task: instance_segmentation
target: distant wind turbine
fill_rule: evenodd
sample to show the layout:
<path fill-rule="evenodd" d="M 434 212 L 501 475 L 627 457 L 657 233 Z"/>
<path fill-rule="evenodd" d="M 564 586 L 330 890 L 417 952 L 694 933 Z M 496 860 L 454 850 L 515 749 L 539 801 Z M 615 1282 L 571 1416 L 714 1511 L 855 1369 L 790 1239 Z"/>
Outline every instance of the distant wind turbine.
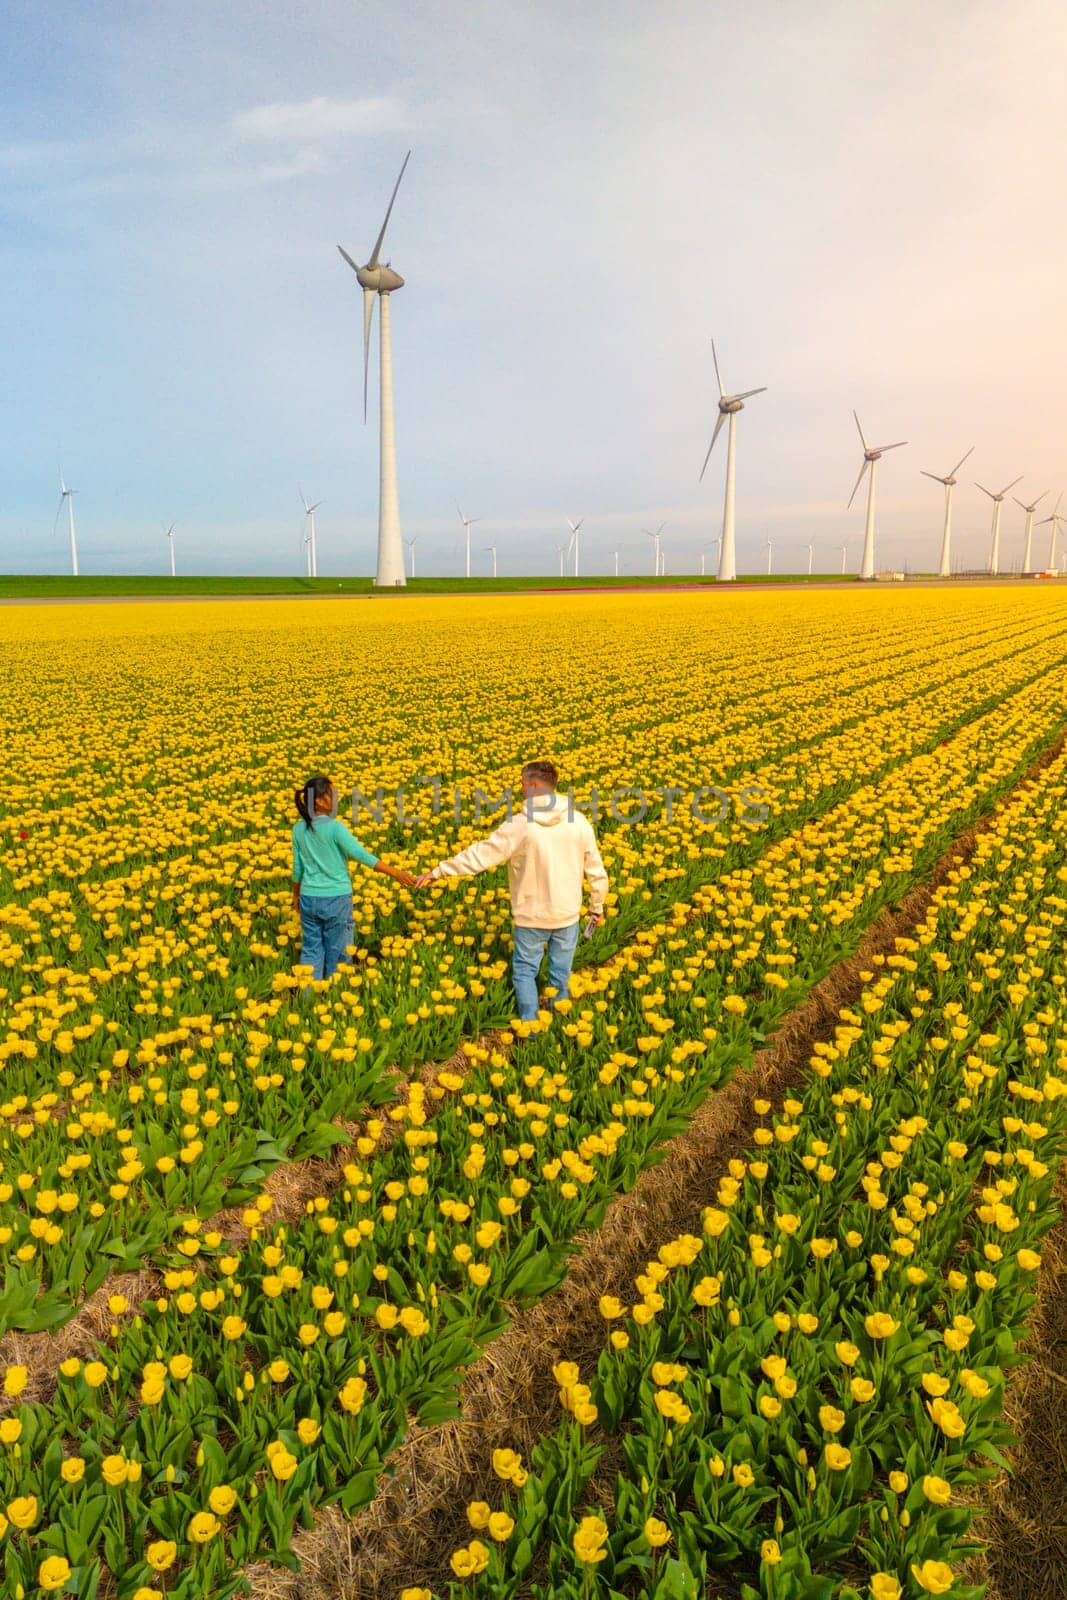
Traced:
<path fill-rule="evenodd" d="M 497 547 L 495 542 L 484 549 L 492 555 L 492 575 L 494 580 L 497 579 Z"/>
<path fill-rule="evenodd" d="M 305 515 L 305 541 L 307 548 L 307 575 L 312 578 L 317 578 L 317 541 L 316 536 L 315 513 L 322 503 L 321 501 L 309 505 L 300 488 L 300 496 Z"/>
<path fill-rule="evenodd" d="M 54 521 L 53 530 L 53 536 L 58 526 L 65 500 L 67 509 L 72 575 L 78 576 L 78 564 L 73 503 L 73 498 L 77 491 L 67 486 L 60 468 L 59 479 L 61 493 Z"/>
<path fill-rule="evenodd" d="M 619 560 L 620 552 L 616 549 L 613 553 L 614 563 L 614 574 L 615 578 L 619 578 Z"/>
<path fill-rule="evenodd" d="M 1013 500 L 1026 512 L 1025 523 L 1024 552 L 1021 572 L 1027 573 L 1032 570 L 1032 533 L 1034 513 L 1041 500 L 1045 498 L 1049 491 L 1044 491 L 1033 503 L 1025 504 L 1015 496 Z"/>
<path fill-rule="evenodd" d="M 995 576 L 999 574 L 999 538 L 1001 505 L 1008 491 L 1023 479 L 1022 474 L 998 492 L 993 492 L 976 482 L 976 486 L 993 501 L 993 505 L 989 570 L 990 575 Z"/>
<path fill-rule="evenodd" d="M 174 530 L 176 524 L 173 523 L 164 529 L 164 535 L 169 544 L 170 566 L 170 575 L 173 579 L 176 575 L 175 561 Z"/>
<path fill-rule="evenodd" d="M 921 474 L 944 485 L 945 489 L 945 514 L 939 566 L 939 577 L 946 578 L 951 576 L 951 516 L 952 490 L 957 481 L 956 474 L 976 447 L 972 446 L 950 471 L 948 475 L 943 476 L 921 469 Z"/>
<path fill-rule="evenodd" d="M 1059 506 L 1063 497 L 1061 493 L 1058 497 L 1052 514 L 1048 518 L 1042 519 L 1041 525 L 1050 525 L 1050 540 L 1048 564 L 1048 571 L 1056 571 L 1056 542 L 1061 523 L 1065 520 L 1059 513 Z"/>
<path fill-rule="evenodd" d="M 874 575 L 874 529 L 876 478 L 877 463 L 886 451 L 904 446 L 908 441 L 901 441 L 881 447 L 868 446 L 856 412 L 854 417 L 864 451 L 864 461 L 848 502 L 850 507 L 865 475 L 870 472 L 863 553 L 859 575 L 861 579 L 872 579 Z"/>
<path fill-rule="evenodd" d="M 700 475 L 702 481 L 716 440 L 724 422 L 729 420 L 725 494 L 718 576 L 718 581 L 734 581 L 736 577 L 735 534 L 735 432 L 737 415 L 743 408 L 743 401 L 767 390 L 766 386 L 728 396 L 723 389 L 714 341 L 712 340 L 713 359 L 720 398 L 718 404 L 719 413 Z"/>
<path fill-rule="evenodd" d="M 769 537 L 765 545 L 767 552 L 767 574 L 771 576 L 772 568 L 773 543 Z"/>
<path fill-rule="evenodd" d="M 566 519 L 571 531 L 571 540 L 568 546 L 568 554 L 572 544 L 574 551 L 574 575 L 577 579 L 580 574 L 580 530 L 585 519 L 583 515 L 576 522 L 569 518 Z"/>
<path fill-rule="evenodd" d="M 404 286 L 404 279 L 387 263 L 380 266 L 379 257 L 397 193 L 410 157 L 409 150 L 400 169 L 381 228 L 368 261 L 362 267 L 338 244 L 341 255 L 354 271 L 363 290 L 364 306 L 364 422 L 367 417 L 367 392 L 370 336 L 375 297 L 380 307 L 380 477 L 379 522 L 376 586 L 404 586 L 405 580 L 397 483 L 390 313 L 390 294 Z"/>
<path fill-rule="evenodd" d="M 410 578 L 414 579 L 416 575 L 415 566 L 415 546 L 417 542 L 417 536 L 413 536 L 409 538 L 404 538 L 409 550 L 410 564 Z"/>
<path fill-rule="evenodd" d="M 841 555 L 841 574 L 844 575 L 846 571 L 847 549 L 847 544 L 843 543 L 840 547 Z"/>
<path fill-rule="evenodd" d="M 561 579 L 565 576 L 564 569 L 565 558 L 569 547 L 557 543 L 554 547 L 559 556 L 559 575 Z"/>
<path fill-rule="evenodd" d="M 808 576 L 812 576 L 813 570 L 814 542 L 810 540 L 807 546 L 808 554 Z"/>
<path fill-rule="evenodd" d="M 661 523 L 654 532 L 648 529 L 644 529 L 645 534 L 654 541 L 654 575 L 658 578 L 661 574 L 662 561 L 661 556 L 661 538 L 665 523 Z"/>
<path fill-rule="evenodd" d="M 469 579 L 471 575 L 471 553 L 470 530 L 472 526 L 477 524 L 481 519 L 469 519 L 465 517 L 457 502 L 457 511 L 464 529 L 465 541 L 465 576 Z"/>

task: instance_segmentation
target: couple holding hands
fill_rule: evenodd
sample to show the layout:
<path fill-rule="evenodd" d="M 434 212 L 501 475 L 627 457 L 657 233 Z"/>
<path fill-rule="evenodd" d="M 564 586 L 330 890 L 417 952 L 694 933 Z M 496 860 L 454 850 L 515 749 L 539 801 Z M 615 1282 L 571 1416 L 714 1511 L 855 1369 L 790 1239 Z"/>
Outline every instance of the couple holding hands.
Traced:
<path fill-rule="evenodd" d="M 349 860 L 356 860 L 408 887 L 422 888 L 444 877 L 471 877 L 507 862 L 514 931 L 512 975 L 519 1019 L 535 1020 L 539 1012 L 538 975 L 547 949 L 549 983 L 558 999 L 568 997 L 571 968 L 578 940 L 584 880 L 589 886 L 589 923 L 601 923 L 608 880 L 591 821 L 558 798 L 558 769 L 549 761 L 532 761 L 521 767 L 522 808 L 486 838 L 418 875 L 388 865 L 364 848 L 337 815 L 337 790 L 329 777 L 313 776 L 294 796 L 300 818 L 293 828 L 293 908 L 299 912 L 302 929 L 301 964 L 310 968 L 315 979 L 329 978 L 343 960 L 354 936 Z"/>

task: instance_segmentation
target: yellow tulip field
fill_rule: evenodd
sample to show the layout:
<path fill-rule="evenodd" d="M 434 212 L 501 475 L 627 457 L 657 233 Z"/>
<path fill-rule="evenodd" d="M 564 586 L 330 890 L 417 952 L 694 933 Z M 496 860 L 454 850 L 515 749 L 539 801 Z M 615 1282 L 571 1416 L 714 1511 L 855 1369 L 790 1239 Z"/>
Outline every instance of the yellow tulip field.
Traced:
<path fill-rule="evenodd" d="M 1004 1393 L 1032 1305 L 1067 1117 L 1067 752 L 1067 596 L 1017 587 L 15 607 L 0 618 L 5 767 L 0 874 L 0 1592 L 139 1600 L 221 1600 L 246 1586 L 245 1569 L 296 1567 L 293 1539 L 332 1506 L 355 1518 L 375 1501 L 406 1439 L 461 1415 L 463 1377 L 498 1335 L 564 1282 L 571 1253 L 830 972 L 968 835 L 968 857 L 940 874 L 918 922 L 858 975 L 856 992 L 782 1098 L 756 1101 L 754 1134 L 708 1182 L 699 1234 L 679 1229 L 622 1295 L 604 1286 L 594 1364 L 546 1351 L 561 1409 L 531 1453 L 500 1449 L 486 1465 L 494 1492 L 467 1505 L 467 1531 L 432 1572 L 417 1548 L 392 1600 L 738 1595 L 741 1600 L 967 1600 L 975 1491 L 1005 1460 Z M 506 873 L 409 889 L 354 865 L 356 950 L 334 979 L 309 983 L 289 891 L 294 788 L 316 770 L 335 778 L 357 837 L 386 861 L 420 872 L 491 830 L 524 759 L 549 757 L 596 828 L 611 884 L 605 923 L 579 949 L 571 997 L 549 1021 L 514 1021 Z M 323 1175 L 302 1211 L 279 1206 L 289 1171 Z M 97 1338 L 73 1336 L 97 1307 Z"/>

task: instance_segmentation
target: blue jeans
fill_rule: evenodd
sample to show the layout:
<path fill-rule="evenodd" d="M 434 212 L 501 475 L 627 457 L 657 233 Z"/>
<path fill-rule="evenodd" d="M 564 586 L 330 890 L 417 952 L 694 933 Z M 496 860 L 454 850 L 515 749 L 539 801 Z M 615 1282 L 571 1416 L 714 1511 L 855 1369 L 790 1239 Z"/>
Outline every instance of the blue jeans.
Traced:
<path fill-rule="evenodd" d="M 519 1018 L 523 1020 L 535 1020 L 538 1014 L 538 975 L 546 947 L 548 951 L 548 981 L 557 991 L 556 999 L 568 998 L 571 967 L 579 935 L 579 922 L 554 930 L 515 926 L 512 972 Z"/>
<path fill-rule="evenodd" d="M 353 901 L 351 895 L 319 897 L 301 894 L 299 900 L 302 933 L 301 964 L 312 967 L 314 979 L 329 978 L 344 958 L 346 947 L 354 942 Z"/>

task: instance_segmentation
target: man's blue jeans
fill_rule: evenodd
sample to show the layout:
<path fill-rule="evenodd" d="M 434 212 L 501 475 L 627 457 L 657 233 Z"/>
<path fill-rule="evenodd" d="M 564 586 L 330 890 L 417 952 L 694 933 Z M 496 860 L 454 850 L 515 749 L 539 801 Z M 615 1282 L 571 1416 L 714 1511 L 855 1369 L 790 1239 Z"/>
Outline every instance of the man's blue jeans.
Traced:
<path fill-rule="evenodd" d="M 556 999 L 568 998 L 572 963 L 579 935 L 579 923 L 553 930 L 514 926 L 513 983 L 520 1020 L 535 1020 L 538 1014 L 538 975 L 546 947 L 548 951 L 548 981 L 557 991 Z"/>
<path fill-rule="evenodd" d="M 354 942 L 353 901 L 351 895 L 326 897 L 301 895 L 299 901 L 302 932 L 301 964 L 312 967 L 314 979 L 329 978 L 344 958 L 346 947 Z"/>

